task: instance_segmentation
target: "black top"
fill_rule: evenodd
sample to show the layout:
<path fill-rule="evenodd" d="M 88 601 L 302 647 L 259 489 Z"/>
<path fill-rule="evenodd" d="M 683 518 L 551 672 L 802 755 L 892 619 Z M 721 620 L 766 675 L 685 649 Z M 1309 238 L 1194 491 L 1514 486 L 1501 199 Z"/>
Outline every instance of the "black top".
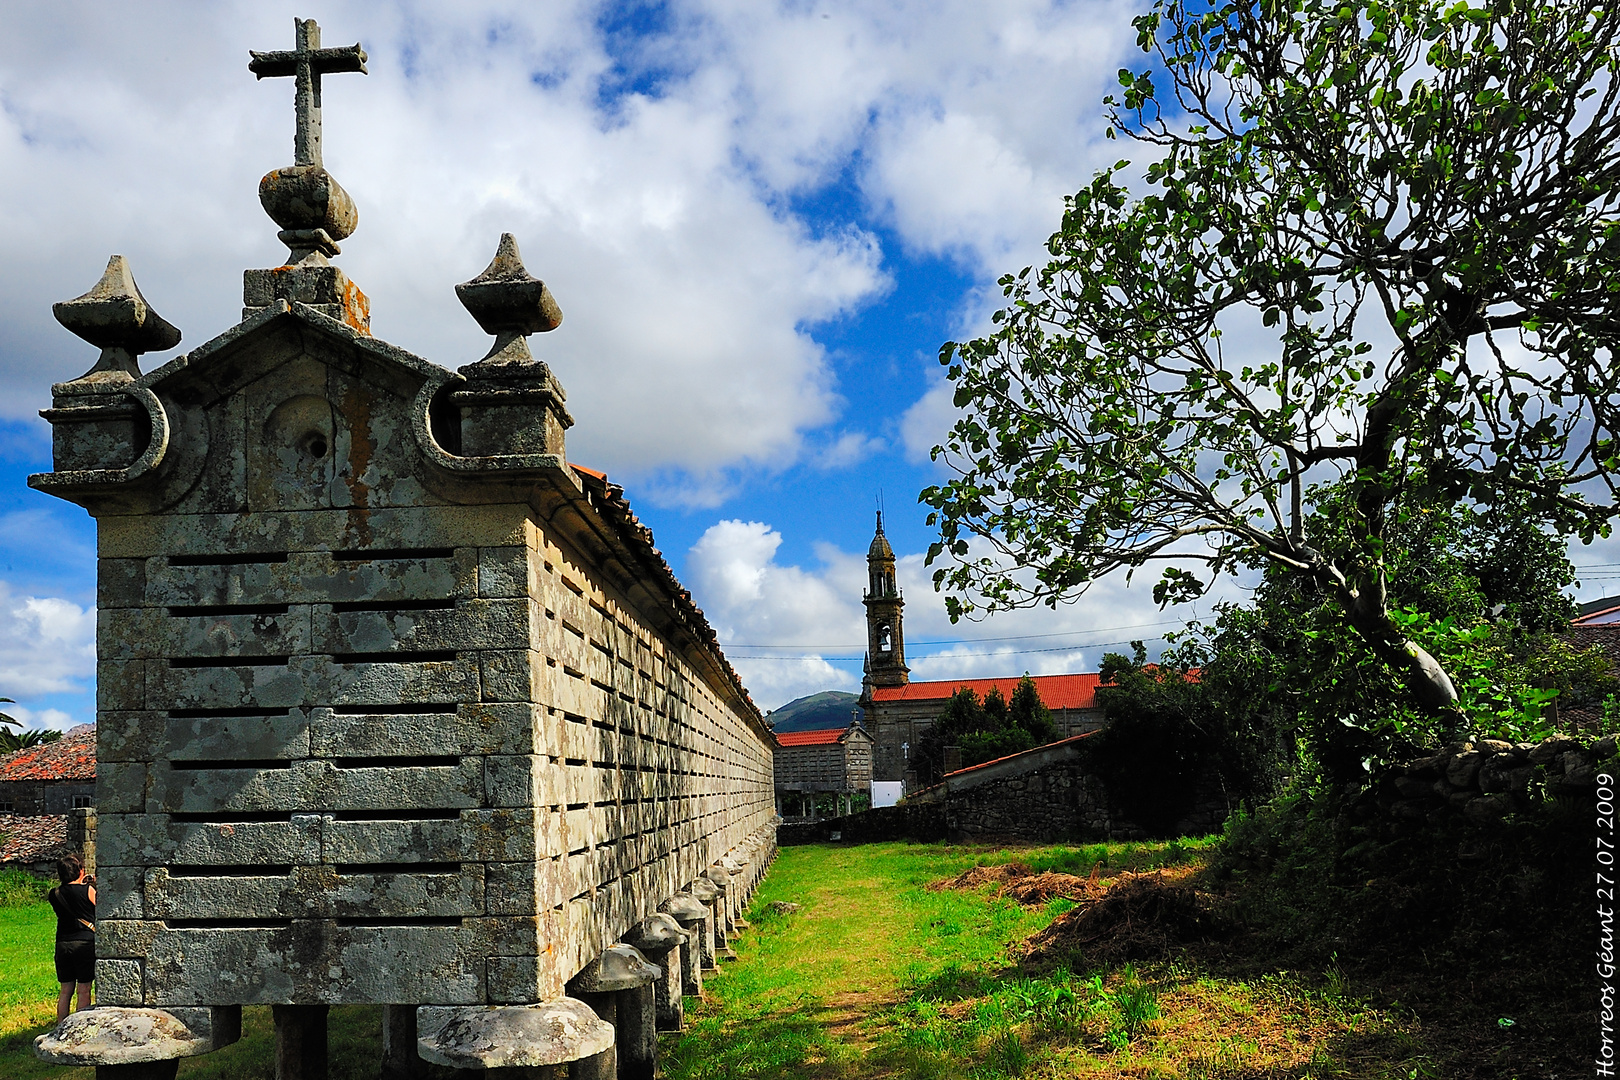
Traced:
<path fill-rule="evenodd" d="M 83 925 L 79 919 L 95 921 L 95 906 L 89 895 L 90 886 L 81 883 L 62 885 L 47 894 L 47 898 L 57 915 L 56 941 L 95 940 L 94 930 Z"/>

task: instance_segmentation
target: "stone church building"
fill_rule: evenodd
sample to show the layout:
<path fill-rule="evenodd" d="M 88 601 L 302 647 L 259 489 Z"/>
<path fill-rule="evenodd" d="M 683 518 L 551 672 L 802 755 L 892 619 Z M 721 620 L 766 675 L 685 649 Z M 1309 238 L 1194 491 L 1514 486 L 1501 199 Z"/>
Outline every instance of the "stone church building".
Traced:
<path fill-rule="evenodd" d="M 904 600 L 896 584 L 894 551 L 884 535 L 881 512 L 868 554 L 869 582 L 863 601 L 867 611 L 868 651 L 860 705 L 864 714 L 864 727 L 874 737 L 872 779 L 879 782 L 904 781 L 908 791 L 915 787 L 916 776 L 910 762 L 911 750 L 960 687 L 970 687 L 981 699 L 994 687 L 1009 700 L 1022 676 L 912 682 L 905 659 L 903 620 Z M 1062 739 L 1100 729 L 1104 719 L 1096 698 L 1100 676 L 1096 673 L 1032 676 Z"/>

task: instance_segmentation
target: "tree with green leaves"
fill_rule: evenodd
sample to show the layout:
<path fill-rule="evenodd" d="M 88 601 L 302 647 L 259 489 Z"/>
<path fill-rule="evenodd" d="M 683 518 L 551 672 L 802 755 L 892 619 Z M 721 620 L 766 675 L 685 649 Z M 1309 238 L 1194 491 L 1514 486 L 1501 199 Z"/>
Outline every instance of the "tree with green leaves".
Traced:
<path fill-rule="evenodd" d="M 22 722 L 7 714 L 0 712 L 0 753 L 9 753 L 61 739 L 61 732 L 49 729 L 23 729 Z M 15 700 L 8 697 L 0 697 L 0 703 L 15 703 Z M 15 727 L 17 731 L 7 730 Z"/>
<path fill-rule="evenodd" d="M 935 454 L 955 475 L 921 494 L 941 535 L 928 554 L 952 617 L 1072 598 L 1103 575 L 1162 567 L 1154 594 L 1162 603 L 1198 596 L 1215 576 L 1260 563 L 1308 583 L 1396 676 L 1408 698 L 1432 713 L 1457 714 L 1458 684 L 1392 604 L 1392 536 L 1421 505 L 1513 506 L 1560 537 L 1606 535 L 1617 512 L 1620 288 L 1620 8 L 1579 2 L 1408 0 L 1241 0 L 1208 4 L 1163 0 L 1135 23 L 1150 67 L 1121 73 L 1122 96 L 1108 99 L 1110 133 L 1144 146 L 1145 184 L 1132 184 L 1122 161 L 1069 200 L 1047 264 L 1000 280 L 1008 301 L 987 336 L 941 350 L 962 416 Z"/>
<path fill-rule="evenodd" d="M 991 687 L 982 701 L 970 686 L 958 687 L 941 713 L 919 737 L 914 760 L 919 777 L 925 784 L 935 782 L 945 773 L 945 748 L 959 747 L 964 766 L 982 763 L 1052 742 L 1058 737 L 1056 725 L 1033 680 L 1026 675 L 1020 680 L 1010 702 L 997 687 Z"/>

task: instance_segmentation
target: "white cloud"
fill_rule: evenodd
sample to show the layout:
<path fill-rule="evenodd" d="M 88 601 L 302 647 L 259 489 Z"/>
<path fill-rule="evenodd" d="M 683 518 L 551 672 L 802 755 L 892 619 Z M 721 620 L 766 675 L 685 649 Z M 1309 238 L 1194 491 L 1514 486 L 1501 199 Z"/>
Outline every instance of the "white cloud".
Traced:
<path fill-rule="evenodd" d="M 58 598 L 16 595 L 10 585 L 0 580 L 0 695 L 22 699 L 43 694 L 82 691 L 95 674 L 95 611 Z"/>
<path fill-rule="evenodd" d="M 775 563 L 775 555 L 783 537 L 766 523 L 723 520 L 710 527 L 692 548 L 686 562 L 691 582 L 723 640 L 767 644 L 785 642 L 825 642 L 834 648 L 841 642 L 860 642 L 865 636 L 858 598 L 865 575 L 863 560 L 826 547 L 819 552 L 825 565 L 817 572 Z"/>
<path fill-rule="evenodd" d="M 64 731 L 82 722 L 68 713 L 56 708 L 48 708 L 37 710 L 19 705 L 5 704 L 0 706 L 0 710 L 18 721 L 22 730 L 35 729 L 46 729 Z"/>
<path fill-rule="evenodd" d="M 900 426 L 902 441 L 909 456 L 915 461 L 928 461 L 933 447 L 945 444 L 949 431 L 961 413 L 954 404 L 954 385 L 940 376 L 936 376 L 928 390 L 901 415 Z"/>

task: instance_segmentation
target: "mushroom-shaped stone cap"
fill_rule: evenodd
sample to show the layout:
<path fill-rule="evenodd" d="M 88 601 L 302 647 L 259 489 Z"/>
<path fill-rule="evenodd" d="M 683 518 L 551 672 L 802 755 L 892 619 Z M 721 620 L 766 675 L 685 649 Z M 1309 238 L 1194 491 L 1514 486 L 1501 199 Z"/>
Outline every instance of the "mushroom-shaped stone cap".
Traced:
<path fill-rule="evenodd" d="M 196 1034 L 168 1012 L 156 1009 L 121 1007 L 99 1007 L 70 1014 L 51 1031 L 35 1038 L 35 1055 L 42 1060 L 57 1064 L 82 1066 L 125 1065 L 168 1060 L 204 1053 L 215 1048 L 211 1038 Z"/>
<path fill-rule="evenodd" d="M 700 902 L 706 904 L 712 903 L 715 899 L 722 895 L 722 891 L 706 878 L 698 878 L 687 886 L 687 891 Z"/>
<path fill-rule="evenodd" d="M 600 993 L 630 989 L 648 984 L 662 975 L 662 969 L 648 961 L 638 950 L 627 944 L 616 944 L 609 947 L 575 976 L 568 984 L 572 993 Z"/>
<path fill-rule="evenodd" d="M 742 862 L 728 855 L 721 858 L 717 865 L 726 872 L 731 875 L 735 875 L 741 873 L 744 867 Z"/>
<path fill-rule="evenodd" d="M 476 277 L 455 287 L 458 298 L 486 332 L 495 335 L 514 333 L 524 335 L 553 330 L 562 322 L 562 312 L 542 281 L 533 278 L 524 267 L 514 237 L 509 233 L 503 233 L 496 255 L 487 268 Z"/>
<path fill-rule="evenodd" d="M 660 910 L 675 919 L 678 924 L 688 926 L 702 923 L 711 915 L 706 906 L 694 897 L 688 896 L 676 896 L 668 899 L 660 905 Z"/>
<path fill-rule="evenodd" d="M 525 1006 L 422 1006 L 417 1009 L 418 1055 L 430 1063 L 462 1069 L 487 1069 L 557 1065 L 591 1057 L 614 1045 L 614 1027 L 600 1019 L 585 1003 L 568 997 L 555 1001 Z"/>
<path fill-rule="evenodd" d="M 708 869 L 703 876 L 722 894 L 728 891 L 730 883 L 730 874 L 717 863 Z"/>
<path fill-rule="evenodd" d="M 664 952 L 677 946 L 688 938 L 688 934 L 682 930 L 674 917 L 660 912 L 644 920 L 624 935 L 625 943 L 644 953 L 655 953 Z"/>

